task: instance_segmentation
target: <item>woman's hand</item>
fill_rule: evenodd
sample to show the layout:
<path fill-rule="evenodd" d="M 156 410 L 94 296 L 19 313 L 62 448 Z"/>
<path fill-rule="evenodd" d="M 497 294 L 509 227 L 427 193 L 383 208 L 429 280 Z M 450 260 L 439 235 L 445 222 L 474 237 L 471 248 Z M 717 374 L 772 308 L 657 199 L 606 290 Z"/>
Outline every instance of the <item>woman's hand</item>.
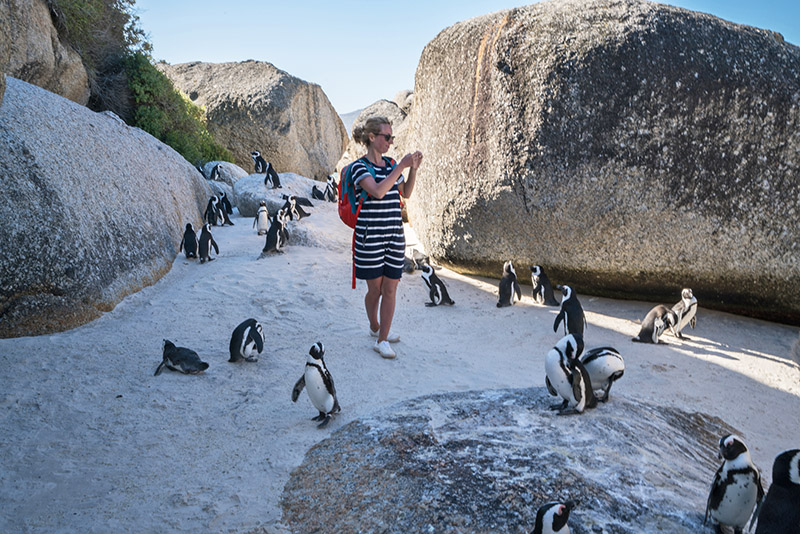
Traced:
<path fill-rule="evenodd" d="M 413 161 L 413 154 L 406 154 L 401 160 L 398 165 L 401 169 L 409 168 L 412 167 Z"/>
<path fill-rule="evenodd" d="M 412 154 L 411 155 L 412 162 L 411 163 L 411 168 L 416 170 L 417 169 L 418 169 L 422 161 L 423 157 L 423 155 L 421 151 L 417 151 Z"/>

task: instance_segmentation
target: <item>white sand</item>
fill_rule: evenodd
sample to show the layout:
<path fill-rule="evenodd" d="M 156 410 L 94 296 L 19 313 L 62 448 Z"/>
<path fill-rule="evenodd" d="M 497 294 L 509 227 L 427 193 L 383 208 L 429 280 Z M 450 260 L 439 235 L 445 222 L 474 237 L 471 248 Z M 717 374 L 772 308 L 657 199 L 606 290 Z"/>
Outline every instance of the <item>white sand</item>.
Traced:
<path fill-rule="evenodd" d="M 218 260 L 202 265 L 179 256 L 170 273 L 153 286 L 127 298 L 111 312 L 90 324 L 61 334 L 0 340 L 0 532 L 35 530 L 68 532 L 151 531 L 279 531 L 281 489 L 310 447 L 359 416 L 383 410 L 397 401 L 430 393 L 493 388 L 544 386 L 544 355 L 560 337 L 551 330 L 556 310 L 532 304 L 529 285 L 522 303 L 512 308 L 496 309 L 496 281 L 464 277 L 446 270 L 439 271 L 456 303 L 454 307 L 426 308 L 427 292 L 419 274 L 405 276 L 400 286 L 394 329 L 403 335 L 394 361 L 383 360 L 372 350 L 363 309 L 364 282 L 350 290 L 350 230 L 338 221 L 333 204 L 326 204 L 295 226 L 295 241 L 317 241 L 322 247 L 290 245 L 285 254 L 257 260 L 265 239 L 250 228 L 252 220 L 234 217 L 235 226 L 213 230 L 222 252 Z M 628 369 L 603 410 L 613 409 L 614 395 L 716 415 L 741 431 L 766 479 L 770 479 L 772 459 L 784 449 L 800 447 L 800 368 L 791 353 L 800 329 L 703 309 L 701 294 L 697 329 L 685 332 L 692 340 L 680 341 L 665 334 L 666 346 L 634 344 L 630 340 L 653 303 L 610 300 L 579 295 L 588 317 L 587 347 L 612 344 L 624 355 Z M 302 373 L 308 348 L 319 339 L 326 345 L 326 361 L 335 379 L 343 412 L 325 429 L 319 431 L 309 419 L 316 414 L 305 393 L 295 405 L 289 400 L 292 386 Z M 228 344 L 233 327 L 250 316 L 263 323 L 267 346 L 258 363 L 228 364 Z M 204 375 L 188 376 L 168 371 L 154 378 L 164 338 L 197 351 L 211 366 Z M 527 265 L 516 268 L 527 279 Z"/>

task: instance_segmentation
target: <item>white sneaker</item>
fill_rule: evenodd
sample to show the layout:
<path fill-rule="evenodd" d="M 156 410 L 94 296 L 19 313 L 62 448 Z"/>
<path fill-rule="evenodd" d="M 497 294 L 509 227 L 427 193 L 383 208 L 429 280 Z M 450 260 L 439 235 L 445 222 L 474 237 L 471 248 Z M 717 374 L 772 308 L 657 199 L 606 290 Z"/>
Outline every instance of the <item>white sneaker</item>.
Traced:
<path fill-rule="evenodd" d="M 373 350 L 379 353 L 383 358 L 388 359 L 392 359 L 396 357 L 396 354 L 387 341 L 380 342 L 376 342 L 374 346 L 373 345 Z"/>
<path fill-rule="evenodd" d="M 399 341 L 400 339 L 400 335 L 390 330 L 389 335 L 388 333 L 387 339 L 390 343 L 394 343 Z M 379 337 L 379 330 L 375 331 L 372 331 L 370 327 L 370 335 L 373 337 Z"/>

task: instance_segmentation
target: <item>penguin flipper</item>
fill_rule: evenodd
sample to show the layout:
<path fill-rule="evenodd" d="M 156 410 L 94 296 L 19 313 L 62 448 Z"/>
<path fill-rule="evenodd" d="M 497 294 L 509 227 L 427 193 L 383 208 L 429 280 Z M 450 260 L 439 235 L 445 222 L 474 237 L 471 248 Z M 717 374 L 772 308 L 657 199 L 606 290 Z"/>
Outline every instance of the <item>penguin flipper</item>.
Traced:
<path fill-rule="evenodd" d="M 162 371 L 166 363 L 166 360 L 162 360 L 162 361 L 157 368 L 154 374 L 154 376 L 158 376 Z"/>
<path fill-rule="evenodd" d="M 560 324 L 562 320 L 564 320 L 565 313 L 563 309 L 558 313 L 554 322 L 553 329 L 554 332 L 557 332 L 559 324 Z"/>
<path fill-rule="evenodd" d="M 300 394 L 305 386 L 305 375 L 303 374 L 293 387 L 292 394 L 292 402 L 296 402 Z"/>
<path fill-rule="evenodd" d="M 697 315 L 693 316 L 689 323 L 693 330 L 695 328 L 697 320 Z"/>
<path fill-rule="evenodd" d="M 210 243 L 213 247 L 217 255 L 219 255 L 219 248 L 217 244 L 214 240 L 213 237 L 210 241 Z"/>
<path fill-rule="evenodd" d="M 546 387 L 551 396 L 558 396 L 557 392 L 553 387 L 550 381 L 549 382 L 549 377 L 546 376 Z"/>
<path fill-rule="evenodd" d="M 518 282 L 515 280 L 513 284 L 513 289 L 516 295 L 518 301 L 522 301 L 522 295 L 521 288 Z"/>

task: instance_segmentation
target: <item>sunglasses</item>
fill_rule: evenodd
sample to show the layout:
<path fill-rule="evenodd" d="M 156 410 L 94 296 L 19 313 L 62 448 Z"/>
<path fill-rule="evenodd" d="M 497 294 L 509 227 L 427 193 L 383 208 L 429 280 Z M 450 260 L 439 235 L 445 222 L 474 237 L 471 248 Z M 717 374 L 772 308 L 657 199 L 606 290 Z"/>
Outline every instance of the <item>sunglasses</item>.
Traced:
<path fill-rule="evenodd" d="M 396 138 L 392 135 L 388 134 L 377 134 L 377 136 L 381 136 L 388 142 L 393 142 L 395 139 Z"/>

